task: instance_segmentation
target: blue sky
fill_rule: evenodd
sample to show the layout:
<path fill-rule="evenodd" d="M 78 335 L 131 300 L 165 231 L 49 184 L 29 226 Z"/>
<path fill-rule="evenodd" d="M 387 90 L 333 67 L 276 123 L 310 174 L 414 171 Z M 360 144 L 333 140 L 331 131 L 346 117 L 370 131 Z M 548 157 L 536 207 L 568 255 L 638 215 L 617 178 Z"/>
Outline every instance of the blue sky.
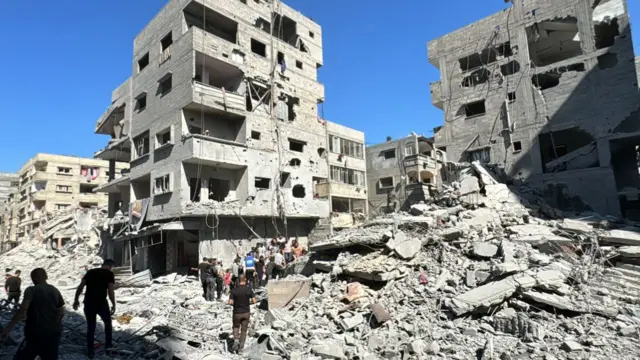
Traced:
<path fill-rule="evenodd" d="M 107 145 L 108 137 L 93 134 L 95 122 L 109 104 L 111 91 L 131 74 L 133 39 L 167 0 L 99 0 L 89 1 L 65 0 L 49 1 L 23 0 L 5 1 L 0 12 L 0 33 L 5 34 L 0 65 L 3 73 L 0 89 L 0 135 L 0 171 L 17 171 L 26 160 L 40 152 L 92 157 L 93 152 Z M 386 136 L 401 137 L 413 131 L 430 135 L 432 128 L 442 122 L 442 112 L 430 104 L 429 83 L 439 79 L 438 71 L 427 62 L 426 42 L 505 8 L 504 0 L 459 0 L 455 1 L 405 0 L 394 2 L 379 0 L 284 0 L 290 5 L 316 21 L 323 27 L 324 63 L 319 75 L 326 88 L 325 118 L 366 132 L 367 144 L 383 142 Z M 629 0 L 630 16 L 640 16 L 640 1 Z M 633 31 L 637 53 L 640 33 Z"/>

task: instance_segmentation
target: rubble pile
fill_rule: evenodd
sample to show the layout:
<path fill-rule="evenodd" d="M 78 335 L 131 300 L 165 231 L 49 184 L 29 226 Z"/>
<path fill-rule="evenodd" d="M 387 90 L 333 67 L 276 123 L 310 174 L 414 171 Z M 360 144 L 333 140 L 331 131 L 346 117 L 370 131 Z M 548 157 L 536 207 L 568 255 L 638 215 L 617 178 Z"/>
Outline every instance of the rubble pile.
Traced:
<path fill-rule="evenodd" d="M 248 340 L 243 355 L 230 354 L 231 310 L 224 302 L 204 302 L 200 282 L 194 277 L 171 273 L 141 287 L 121 287 L 116 290 L 118 308 L 114 325 L 114 339 L 118 352 L 108 358 L 139 359 L 177 358 L 182 359 L 429 359 L 636 359 L 639 352 L 640 290 L 640 229 L 615 219 L 591 213 L 568 214 L 552 208 L 529 193 L 524 197 L 517 187 L 502 184 L 479 163 L 467 166 L 451 165 L 450 185 L 428 202 L 412 205 L 409 212 L 383 216 L 310 246 L 311 254 L 291 264 L 285 273 L 294 274 L 258 290 L 259 304 L 253 311 Z M 0 264 L 28 270 L 39 265 L 48 269 L 53 284 L 59 287 L 69 304 L 84 265 L 99 264 L 91 246 L 80 242 L 57 251 L 26 244 L 0 256 Z M 64 359 L 83 354 L 84 321 L 78 312 L 68 309 L 62 352 Z M 16 347 L 5 346 L 0 354 L 9 354 Z"/>

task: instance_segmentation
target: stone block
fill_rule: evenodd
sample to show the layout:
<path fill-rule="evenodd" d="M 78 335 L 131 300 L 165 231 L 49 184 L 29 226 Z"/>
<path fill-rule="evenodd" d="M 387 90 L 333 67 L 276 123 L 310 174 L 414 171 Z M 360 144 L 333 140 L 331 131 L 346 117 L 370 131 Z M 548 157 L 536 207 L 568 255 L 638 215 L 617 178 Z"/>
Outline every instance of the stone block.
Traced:
<path fill-rule="evenodd" d="M 308 298 L 310 290 L 310 280 L 278 280 L 276 281 L 270 280 L 267 287 L 268 293 L 268 299 L 269 309 L 276 309 L 284 307 L 290 304 L 294 300 L 300 298 Z"/>

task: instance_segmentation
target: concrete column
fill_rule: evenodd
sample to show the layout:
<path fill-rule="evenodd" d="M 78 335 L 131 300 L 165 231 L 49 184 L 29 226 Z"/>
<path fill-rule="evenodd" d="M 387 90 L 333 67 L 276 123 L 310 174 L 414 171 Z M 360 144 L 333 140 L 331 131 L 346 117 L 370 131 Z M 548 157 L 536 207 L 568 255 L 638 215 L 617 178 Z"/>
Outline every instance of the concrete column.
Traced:
<path fill-rule="evenodd" d="M 111 181 L 115 179 L 116 165 L 115 167 L 116 163 L 115 160 L 109 160 L 109 173 L 108 180 Z"/>
<path fill-rule="evenodd" d="M 209 193 L 208 186 L 208 179 L 201 179 L 200 199 L 201 202 L 207 200 L 208 198 Z"/>

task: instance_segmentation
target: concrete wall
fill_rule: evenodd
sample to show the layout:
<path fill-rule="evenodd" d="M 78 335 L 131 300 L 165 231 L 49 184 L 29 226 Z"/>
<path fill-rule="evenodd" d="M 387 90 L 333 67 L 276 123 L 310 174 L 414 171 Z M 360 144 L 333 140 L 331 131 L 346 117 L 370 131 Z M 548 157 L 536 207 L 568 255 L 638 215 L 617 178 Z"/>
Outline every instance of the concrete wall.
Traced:
<path fill-rule="evenodd" d="M 435 134 L 436 146 L 446 148 L 449 160 L 465 161 L 470 159 L 469 150 L 490 149 L 490 162 L 503 166 L 508 174 L 534 184 L 550 184 L 569 193 L 591 198 L 592 183 L 601 183 L 603 173 L 613 179 L 609 143 L 639 132 L 637 114 L 640 102 L 629 21 L 624 0 L 613 0 L 596 4 L 591 0 L 525 1 L 517 0 L 513 7 L 428 43 L 428 60 L 440 69 L 441 79 L 432 85 L 432 102 L 444 111 L 445 123 Z M 543 21 L 566 22 L 558 26 L 569 29 L 566 20 L 574 18 L 576 36 L 575 48 L 580 54 L 571 54 L 565 59 L 531 56 L 539 45 L 532 38 L 536 26 L 544 28 Z M 556 151 L 563 155 L 566 149 L 578 151 L 584 143 L 577 143 L 585 137 L 597 145 L 596 163 L 584 161 L 583 156 L 572 156 L 553 172 L 545 171 L 542 155 L 554 149 L 541 148 L 541 134 L 547 137 L 569 129 L 570 140 L 563 143 L 555 142 Z M 485 64 L 464 72 L 460 65 L 483 50 L 485 44 L 501 49 L 510 48 L 513 54 L 505 53 L 494 61 L 485 56 Z M 594 210 L 605 213 L 620 214 L 615 186 L 605 186 L 610 190 L 589 203 Z M 485 100 L 486 113 L 468 118 L 466 111 L 472 102 Z M 604 41 L 603 23 L 615 21 L 610 28 L 620 32 L 612 44 Z M 557 80 L 557 85 L 542 89 L 537 88 L 551 73 Z M 583 165 L 579 177 L 560 173 L 576 167 L 575 159 Z M 558 46 L 559 42 L 541 40 L 548 47 Z M 509 103 L 507 93 L 515 94 L 515 100 Z M 571 42 L 564 41 L 564 49 L 570 48 Z M 543 61 L 549 65 L 535 66 Z"/>

